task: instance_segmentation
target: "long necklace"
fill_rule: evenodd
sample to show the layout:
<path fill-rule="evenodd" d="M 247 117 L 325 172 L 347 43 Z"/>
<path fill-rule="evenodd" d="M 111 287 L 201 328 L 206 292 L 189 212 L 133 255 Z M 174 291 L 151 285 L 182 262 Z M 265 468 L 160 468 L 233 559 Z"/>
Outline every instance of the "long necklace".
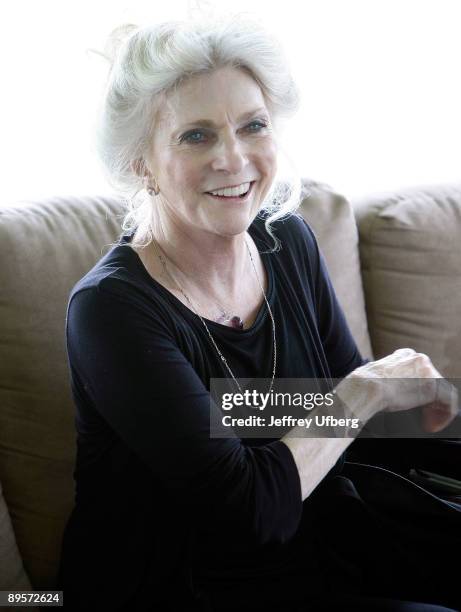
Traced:
<path fill-rule="evenodd" d="M 219 349 L 205 321 L 193 305 L 190 299 L 176 280 L 172 276 L 170 272 L 168 271 L 165 260 L 160 251 L 161 247 L 153 240 L 154 245 L 157 253 L 165 272 L 176 285 L 191 307 L 193 311 L 201 320 L 217 352 L 239 389 L 240 393 L 243 393 L 240 385 L 236 379 L 224 356 Z M 268 301 L 254 263 L 252 255 L 245 237 L 245 242 L 251 261 L 254 270 L 270 315 L 272 323 L 274 356 L 272 378 L 269 390 L 269 394 L 272 389 L 274 381 L 276 369 L 277 349 L 274 318 Z"/>
<path fill-rule="evenodd" d="M 244 321 L 237 315 L 233 315 L 223 307 L 221 303 L 216 300 L 216 297 L 215 300 L 221 311 L 221 314 L 216 318 L 214 320 L 219 323 L 225 324 L 230 321 L 232 326 L 237 329 L 244 329 Z"/>

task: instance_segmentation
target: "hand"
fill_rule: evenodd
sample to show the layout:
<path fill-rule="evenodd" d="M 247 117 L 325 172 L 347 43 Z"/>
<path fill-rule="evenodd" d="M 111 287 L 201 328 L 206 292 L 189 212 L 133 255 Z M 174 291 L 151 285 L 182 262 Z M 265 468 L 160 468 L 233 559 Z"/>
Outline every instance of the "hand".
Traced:
<path fill-rule="evenodd" d="M 397 350 L 393 353 L 379 360 L 368 363 L 352 372 L 349 376 L 356 381 L 360 380 L 365 381 L 375 389 L 375 398 L 379 398 L 378 403 L 379 410 L 390 412 L 408 410 L 419 406 L 423 407 L 422 425 L 424 430 L 431 433 L 437 432 L 445 428 L 455 418 L 459 411 L 457 389 L 442 377 L 427 355 L 420 353 L 416 353 L 413 349 L 405 348 Z M 393 385 L 390 379 L 398 379 Z"/>

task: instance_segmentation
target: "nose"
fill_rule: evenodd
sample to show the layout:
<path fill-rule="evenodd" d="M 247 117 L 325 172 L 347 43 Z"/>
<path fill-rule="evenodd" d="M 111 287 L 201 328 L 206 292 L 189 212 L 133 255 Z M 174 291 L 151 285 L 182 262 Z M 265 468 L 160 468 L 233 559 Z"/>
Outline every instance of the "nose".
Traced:
<path fill-rule="evenodd" d="M 212 162 L 212 169 L 218 171 L 227 171 L 227 173 L 238 176 L 247 163 L 246 153 L 244 147 L 246 146 L 234 135 L 230 134 L 222 137 L 219 141 L 214 149 L 214 156 Z"/>

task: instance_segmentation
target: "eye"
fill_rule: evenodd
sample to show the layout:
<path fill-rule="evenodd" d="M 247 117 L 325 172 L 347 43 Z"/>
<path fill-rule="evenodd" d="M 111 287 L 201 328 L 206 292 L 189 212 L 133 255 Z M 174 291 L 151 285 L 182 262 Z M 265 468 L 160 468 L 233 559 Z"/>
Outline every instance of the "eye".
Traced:
<path fill-rule="evenodd" d="M 180 143 L 186 142 L 194 144 L 199 144 L 203 142 L 203 140 L 195 137 L 197 135 L 202 135 L 205 133 L 201 130 L 195 129 L 184 134 L 180 139 Z M 254 120 L 245 127 L 252 133 L 258 133 L 263 129 L 267 127 L 267 123 L 259 120 Z M 258 129 L 248 129 L 252 127 L 252 126 Z"/>
<path fill-rule="evenodd" d="M 202 141 L 201 140 L 194 138 L 191 137 L 198 134 L 202 134 L 204 133 L 200 130 L 194 130 L 189 132 L 188 132 L 181 137 L 180 142 L 200 143 Z"/>
<path fill-rule="evenodd" d="M 250 123 L 247 127 L 254 126 L 256 126 L 260 129 L 256 130 L 249 130 L 253 132 L 255 131 L 259 132 L 262 129 L 268 126 L 267 125 L 267 124 L 263 122 L 258 120 L 259 121 L 254 121 Z"/>

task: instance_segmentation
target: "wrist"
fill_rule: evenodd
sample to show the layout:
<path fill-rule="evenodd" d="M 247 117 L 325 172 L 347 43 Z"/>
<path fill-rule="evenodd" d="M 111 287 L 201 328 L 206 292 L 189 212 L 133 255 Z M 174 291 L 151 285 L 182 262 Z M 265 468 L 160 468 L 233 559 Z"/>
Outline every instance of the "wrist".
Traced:
<path fill-rule="evenodd" d="M 334 390 L 334 393 L 342 403 L 346 413 L 345 417 L 352 416 L 359 418 L 364 424 L 384 408 L 384 403 L 381 384 L 379 379 L 368 378 L 351 373 L 338 384 Z"/>

